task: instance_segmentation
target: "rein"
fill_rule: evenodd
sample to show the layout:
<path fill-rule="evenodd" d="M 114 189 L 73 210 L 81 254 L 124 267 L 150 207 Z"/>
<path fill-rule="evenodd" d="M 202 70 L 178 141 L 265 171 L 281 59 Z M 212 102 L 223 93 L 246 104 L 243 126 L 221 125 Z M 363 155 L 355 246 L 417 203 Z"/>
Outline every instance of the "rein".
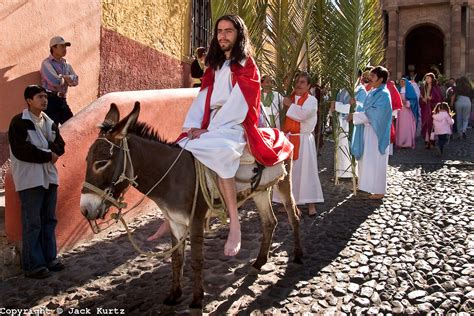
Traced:
<path fill-rule="evenodd" d="M 117 208 L 120 213 L 122 209 L 127 207 L 127 203 L 124 202 L 124 195 L 126 191 L 122 192 L 118 198 L 114 198 L 114 186 L 124 181 L 128 181 L 130 185 L 136 186 L 139 184 L 135 181 L 137 177 L 134 174 L 134 170 L 129 148 L 128 144 L 128 140 L 125 136 L 120 142 L 120 146 L 115 144 L 106 138 L 100 136 L 97 140 L 103 140 L 110 144 L 110 154 L 112 157 L 114 148 L 119 148 L 119 159 L 123 158 L 123 167 L 121 173 L 118 165 L 114 170 L 112 183 L 107 189 L 103 190 L 88 182 L 83 182 L 83 187 L 97 194 L 101 197 L 102 201 L 99 207 L 101 209 L 105 208 L 105 202 L 108 201 Z M 101 228 L 97 221 L 88 220 L 89 223 L 94 234 L 98 234 L 103 230 L 109 228 L 113 223 Z M 127 176 L 127 161 L 130 166 L 130 176 Z"/>
<path fill-rule="evenodd" d="M 133 164 L 131 159 L 130 152 L 128 145 L 128 141 L 126 137 L 121 140 L 121 145 L 119 146 L 115 144 L 106 138 L 102 137 L 97 139 L 99 139 L 107 142 L 111 145 L 110 152 L 112 156 L 114 147 L 120 149 L 120 159 L 123 155 L 123 167 L 122 172 L 123 173 L 119 174 L 120 170 L 117 168 L 115 168 L 113 178 L 112 184 L 108 189 L 103 190 L 88 182 L 84 182 L 83 187 L 88 189 L 98 194 L 103 200 L 107 200 L 119 209 L 125 208 L 127 204 L 123 202 L 123 194 L 117 199 L 113 197 L 113 192 L 112 185 L 116 185 L 124 181 L 128 181 L 131 185 L 136 187 L 139 184 L 134 180 L 138 177 L 134 176 L 134 171 Z M 127 165 L 128 161 L 130 165 L 130 177 L 126 175 Z"/>
<path fill-rule="evenodd" d="M 127 211 L 122 213 L 122 209 L 128 205 L 122 200 L 126 190 L 116 199 L 113 195 L 113 191 L 112 186 L 126 180 L 135 187 L 139 185 L 135 180 L 133 165 L 130 154 L 127 138 L 126 137 L 121 140 L 120 146 L 115 144 L 106 138 L 97 138 L 108 142 L 111 146 L 110 151 L 112 155 L 114 147 L 120 149 L 120 155 L 124 157 L 123 169 L 120 175 L 114 170 L 114 178 L 117 178 L 108 189 L 103 190 L 88 182 L 84 182 L 83 187 L 88 189 L 98 194 L 103 199 L 100 208 L 104 206 L 105 200 L 117 207 L 118 212 L 110 214 L 115 223 L 119 221 L 124 225 L 128 236 L 134 248 L 141 254 L 151 257 L 167 257 L 185 241 L 191 225 L 188 225 L 185 233 L 175 246 L 163 252 L 155 253 L 145 252 L 139 248 L 133 239 L 130 230 L 127 225 L 123 216 L 131 211 L 141 204 L 146 197 L 160 184 L 173 168 L 181 156 L 187 144 L 187 141 L 175 159 L 167 170 L 157 182 Z M 113 222 L 102 229 L 96 220 L 88 220 L 93 233 L 97 234 L 113 225 Z M 192 222 L 194 216 L 199 186 L 199 178 L 196 173 L 196 182 L 190 221 Z M 129 162 L 131 175 L 128 177 L 126 171 L 127 167 L 127 161 Z M 199 163 L 195 160 L 197 170 L 197 165 Z"/>
<path fill-rule="evenodd" d="M 196 176 L 195 187 L 190 219 L 189 223 L 186 227 L 186 230 L 178 242 L 172 247 L 164 251 L 158 252 L 146 252 L 141 249 L 137 244 L 133 238 L 132 233 L 129 228 L 123 216 L 125 214 L 120 214 L 120 212 L 111 214 L 111 217 L 117 221 L 120 220 L 123 225 L 126 229 L 127 235 L 132 245 L 140 254 L 148 257 L 152 257 L 165 258 L 169 256 L 178 248 L 184 243 L 191 228 L 191 224 L 193 220 L 195 212 L 198 193 L 199 186 L 198 165 L 200 164 L 196 158 L 195 160 L 196 172 Z M 181 151 L 177 158 L 181 155 Z M 171 170 L 173 163 L 169 170 Z M 138 205 L 137 203 L 134 207 Z M 141 201 L 142 201 L 144 196 Z"/>

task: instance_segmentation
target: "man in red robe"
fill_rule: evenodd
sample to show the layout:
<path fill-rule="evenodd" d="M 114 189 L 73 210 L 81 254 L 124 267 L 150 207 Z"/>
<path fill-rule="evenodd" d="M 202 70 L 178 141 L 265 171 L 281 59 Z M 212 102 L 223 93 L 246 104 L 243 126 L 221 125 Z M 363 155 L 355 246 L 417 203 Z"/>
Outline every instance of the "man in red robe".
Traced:
<path fill-rule="evenodd" d="M 240 158 L 246 145 L 258 162 L 266 166 L 272 166 L 288 158 L 294 147 L 278 129 L 257 129 L 260 112 L 260 77 L 258 69 L 251 55 L 251 46 L 246 27 L 242 19 L 235 15 L 227 15 L 218 19 L 215 26 L 214 33 L 206 59 L 207 69 L 202 79 L 201 90 L 189 110 L 183 125 L 183 133 L 178 140 L 178 144 L 193 154 L 195 158 L 218 174 L 218 185 L 229 213 L 230 223 L 229 233 L 223 253 L 228 256 L 235 256 L 240 251 L 241 236 L 236 197 L 236 187 L 234 177 L 239 166 Z"/>

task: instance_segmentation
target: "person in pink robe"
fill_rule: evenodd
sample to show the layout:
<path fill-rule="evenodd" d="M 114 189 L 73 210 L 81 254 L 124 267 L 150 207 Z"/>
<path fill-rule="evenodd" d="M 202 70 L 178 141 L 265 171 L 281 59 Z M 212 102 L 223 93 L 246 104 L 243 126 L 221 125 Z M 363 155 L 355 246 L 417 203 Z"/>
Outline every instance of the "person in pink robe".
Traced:
<path fill-rule="evenodd" d="M 396 132 L 396 148 L 410 148 L 414 149 L 415 147 L 416 126 L 418 114 L 418 99 L 415 91 L 411 83 L 405 78 L 400 78 L 400 93 L 402 100 L 402 107 L 398 114 Z"/>

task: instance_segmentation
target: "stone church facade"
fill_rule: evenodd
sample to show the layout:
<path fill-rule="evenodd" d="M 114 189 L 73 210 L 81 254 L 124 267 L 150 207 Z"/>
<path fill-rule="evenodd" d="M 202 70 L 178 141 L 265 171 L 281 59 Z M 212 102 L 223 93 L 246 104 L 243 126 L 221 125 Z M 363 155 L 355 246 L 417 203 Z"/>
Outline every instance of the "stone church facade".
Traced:
<path fill-rule="evenodd" d="M 414 68 L 419 77 L 436 69 L 445 76 L 457 78 L 464 75 L 474 81 L 474 0 L 381 0 L 385 26 L 386 63 L 392 74 L 399 78 Z"/>

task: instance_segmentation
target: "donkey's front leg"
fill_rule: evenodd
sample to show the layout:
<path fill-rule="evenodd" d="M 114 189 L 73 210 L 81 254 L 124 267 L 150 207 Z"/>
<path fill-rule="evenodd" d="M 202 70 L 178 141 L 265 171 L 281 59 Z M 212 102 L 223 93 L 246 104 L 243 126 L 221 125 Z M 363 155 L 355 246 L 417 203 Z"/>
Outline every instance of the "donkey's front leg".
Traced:
<path fill-rule="evenodd" d="M 203 258 L 203 246 L 204 232 L 205 214 L 207 210 L 207 206 L 203 206 L 200 210 L 197 210 L 191 225 L 191 264 L 193 272 L 194 282 L 193 295 L 193 299 L 189 307 L 192 309 L 202 310 L 202 302 L 204 295 L 202 284 Z"/>
<path fill-rule="evenodd" d="M 263 237 L 260 249 L 258 256 L 256 260 L 252 266 L 260 271 L 261 267 L 267 262 L 268 258 L 268 254 L 272 239 L 275 228 L 277 224 L 277 220 L 272 209 L 270 198 L 270 187 L 264 191 L 254 196 L 253 199 L 256 205 L 259 212 L 261 223 Z"/>
<path fill-rule="evenodd" d="M 294 238 L 294 262 L 302 264 L 303 252 L 300 237 L 300 214 L 296 206 L 294 198 L 292 192 L 292 162 L 291 158 L 285 161 L 285 166 L 287 173 L 284 179 L 280 181 L 277 185 L 277 189 L 280 194 L 280 198 L 284 206 L 288 216 L 289 222 L 293 230 Z"/>
<path fill-rule="evenodd" d="M 172 254 L 172 284 L 170 293 L 166 299 L 164 300 L 164 304 L 169 305 L 177 305 L 178 301 L 182 294 L 181 285 L 181 280 L 183 273 L 184 252 L 185 246 L 185 240 Z M 186 226 L 174 223 L 175 222 L 170 221 L 171 230 L 172 234 L 172 245 L 173 247 L 177 244 L 184 234 L 186 230 Z"/>

